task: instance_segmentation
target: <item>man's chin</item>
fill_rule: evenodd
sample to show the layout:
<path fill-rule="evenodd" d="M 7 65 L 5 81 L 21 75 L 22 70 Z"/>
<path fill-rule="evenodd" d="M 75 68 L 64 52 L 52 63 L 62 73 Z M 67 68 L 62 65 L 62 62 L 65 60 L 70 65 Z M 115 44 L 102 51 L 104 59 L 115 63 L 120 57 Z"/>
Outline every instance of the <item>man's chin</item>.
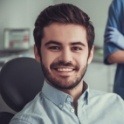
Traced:
<path fill-rule="evenodd" d="M 64 83 L 63 81 L 51 82 L 50 84 L 54 87 L 61 90 L 70 90 L 76 87 L 79 83 L 79 82 L 70 81 L 66 80 L 68 81 L 64 80 Z"/>

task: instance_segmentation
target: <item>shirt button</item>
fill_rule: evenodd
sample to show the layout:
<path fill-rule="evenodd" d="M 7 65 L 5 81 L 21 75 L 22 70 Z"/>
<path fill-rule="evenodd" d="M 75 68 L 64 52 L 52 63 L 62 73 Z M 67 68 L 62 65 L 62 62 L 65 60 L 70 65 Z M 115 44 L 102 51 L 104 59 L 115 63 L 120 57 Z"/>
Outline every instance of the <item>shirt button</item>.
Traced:
<path fill-rule="evenodd" d="M 72 100 L 68 97 L 67 100 L 69 102 Z"/>
<path fill-rule="evenodd" d="M 71 112 L 74 113 L 74 109 L 72 107 Z"/>
<path fill-rule="evenodd" d="M 63 107 L 63 105 L 61 104 L 59 104 L 59 108 L 62 109 Z"/>
<path fill-rule="evenodd" d="M 66 102 L 70 104 L 72 101 L 73 100 L 69 97 L 67 97 Z"/>

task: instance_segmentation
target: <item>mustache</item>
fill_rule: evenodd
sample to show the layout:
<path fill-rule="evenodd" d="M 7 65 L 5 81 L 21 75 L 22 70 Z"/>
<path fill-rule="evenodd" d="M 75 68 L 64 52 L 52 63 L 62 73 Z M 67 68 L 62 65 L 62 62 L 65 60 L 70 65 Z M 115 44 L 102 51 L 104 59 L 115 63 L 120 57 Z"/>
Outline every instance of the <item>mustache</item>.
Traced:
<path fill-rule="evenodd" d="M 64 67 L 62 66 L 67 67 L 71 67 L 75 69 L 75 70 L 79 69 L 77 65 L 72 64 L 72 62 L 70 62 L 58 61 L 59 62 L 52 63 L 50 67 L 51 68 L 55 68 Z"/>

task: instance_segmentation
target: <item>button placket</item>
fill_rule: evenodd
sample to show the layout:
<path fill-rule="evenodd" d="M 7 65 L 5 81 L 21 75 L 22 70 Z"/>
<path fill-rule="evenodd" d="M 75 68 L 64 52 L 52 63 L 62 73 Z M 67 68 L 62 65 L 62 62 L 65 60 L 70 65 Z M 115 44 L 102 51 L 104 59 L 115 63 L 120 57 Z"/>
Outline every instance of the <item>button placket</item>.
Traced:
<path fill-rule="evenodd" d="M 72 105 L 73 100 L 72 99 L 69 95 L 66 99 L 66 106 L 71 113 L 75 113 L 75 110 Z"/>

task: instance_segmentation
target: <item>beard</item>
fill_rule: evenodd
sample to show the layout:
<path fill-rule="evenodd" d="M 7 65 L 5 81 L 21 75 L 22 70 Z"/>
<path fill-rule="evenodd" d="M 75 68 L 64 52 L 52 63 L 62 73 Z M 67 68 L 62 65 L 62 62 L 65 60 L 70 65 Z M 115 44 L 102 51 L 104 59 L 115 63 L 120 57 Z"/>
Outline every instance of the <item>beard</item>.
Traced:
<path fill-rule="evenodd" d="M 84 76 L 87 69 L 87 64 L 88 66 L 87 62 L 86 64 L 80 72 L 80 73 L 77 74 L 79 75 L 75 75 L 75 77 L 71 80 L 62 79 L 52 75 L 48 69 L 48 67 L 47 69 L 41 60 L 41 66 L 45 77 L 49 84 L 58 89 L 63 90 L 70 90 L 74 88 L 80 83 Z M 50 66 L 51 71 L 53 69 L 55 69 L 62 66 L 69 68 L 67 67 L 73 67 L 75 72 L 78 72 L 79 71 L 79 67 L 78 66 L 74 66 L 71 62 L 66 62 L 66 63 L 62 61 L 58 61 L 60 62 L 52 63 Z"/>

